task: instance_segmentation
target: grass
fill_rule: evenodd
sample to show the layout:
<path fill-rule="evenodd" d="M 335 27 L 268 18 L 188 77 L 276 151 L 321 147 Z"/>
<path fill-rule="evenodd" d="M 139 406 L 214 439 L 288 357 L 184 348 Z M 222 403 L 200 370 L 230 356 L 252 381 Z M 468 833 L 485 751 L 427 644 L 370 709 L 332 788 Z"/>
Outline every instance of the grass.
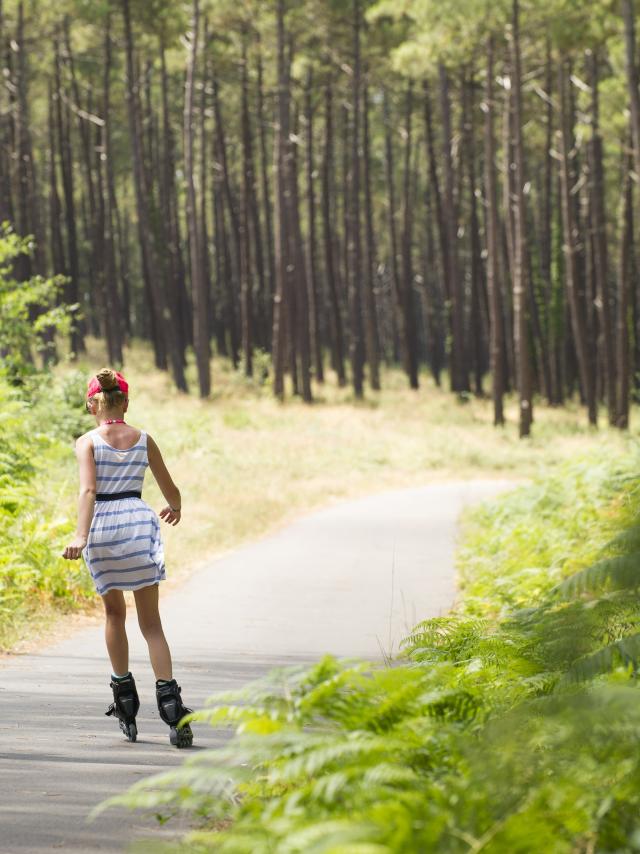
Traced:
<path fill-rule="evenodd" d="M 350 388 L 339 388 L 331 377 L 311 407 L 290 396 L 283 405 L 274 399 L 269 385 L 248 379 L 217 358 L 212 364 L 213 393 L 209 400 L 175 392 L 168 375 L 155 369 L 148 348 L 135 343 L 126 353 L 125 373 L 131 385 L 131 404 L 127 419 L 154 435 L 183 494 L 183 522 L 176 528 L 163 528 L 170 585 L 209 559 L 319 506 L 360 495 L 442 479 L 482 477 L 529 478 L 586 452 L 601 456 L 624 452 L 635 443 L 637 433 L 627 436 L 606 427 L 597 432 L 587 426 L 585 412 L 573 404 L 565 409 L 537 408 L 533 436 L 524 442 L 517 437 L 517 403 L 507 401 L 507 427 L 493 428 L 491 401 L 473 398 L 460 403 L 448 390 L 438 389 L 424 372 L 418 393 L 408 390 L 404 376 L 395 369 L 383 371 L 383 392 L 367 392 L 365 401 L 355 401 Z M 99 343 L 90 341 L 87 355 L 75 365 L 63 364 L 55 368 L 55 391 L 39 398 L 33 410 L 45 430 L 53 419 L 57 435 L 66 443 L 38 476 L 46 482 L 44 494 L 54 500 L 62 534 L 55 547 L 63 548 L 64 538 L 75 523 L 76 464 L 72 451 L 72 436 L 95 425 L 80 411 L 79 400 L 87 378 L 106 362 Z M 40 632 L 52 620 L 46 601 L 30 612 L 27 622 L 14 619 L 10 629 L 0 627 L 0 645 L 6 649 Z M 145 498 L 157 509 L 162 499 L 150 476 L 145 486 Z M 74 411 L 51 412 L 60 396 L 76 401 Z M 190 388 L 197 389 L 193 365 L 189 367 Z"/>

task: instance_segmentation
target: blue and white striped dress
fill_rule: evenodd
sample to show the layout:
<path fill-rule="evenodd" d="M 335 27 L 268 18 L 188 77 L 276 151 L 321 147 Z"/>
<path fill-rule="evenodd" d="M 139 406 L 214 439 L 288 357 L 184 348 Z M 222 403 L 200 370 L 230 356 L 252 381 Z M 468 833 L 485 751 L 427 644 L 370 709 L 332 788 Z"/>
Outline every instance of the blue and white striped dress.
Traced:
<path fill-rule="evenodd" d="M 93 578 L 97 592 L 101 595 L 112 589 L 134 590 L 158 583 L 165 578 L 164 554 L 157 514 L 141 498 L 124 498 L 108 501 L 96 502 L 94 515 L 83 556 Z M 117 493 L 142 490 L 145 471 L 148 466 L 147 435 L 143 430 L 135 445 L 125 450 L 113 449 L 95 429 L 88 434 L 93 444 L 96 472 L 96 493 Z"/>

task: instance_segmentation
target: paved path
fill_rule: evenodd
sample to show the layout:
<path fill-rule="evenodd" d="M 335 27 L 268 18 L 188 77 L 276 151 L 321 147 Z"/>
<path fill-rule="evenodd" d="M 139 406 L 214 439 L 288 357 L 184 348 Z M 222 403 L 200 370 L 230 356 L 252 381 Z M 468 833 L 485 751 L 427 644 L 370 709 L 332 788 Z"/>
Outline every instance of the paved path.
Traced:
<path fill-rule="evenodd" d="M 243 685 L 273 666 L 316 659 L 325 651 L 341 656 L 379 657 L 397 651 L 400 640 L 417 620 L 446 612 L 455 598 L 453 558 L 457 517 L 463 505 L 495 494 L 511 485 L 501 480 L 446 483 L 386 493 L 332 507 L 296 521 L 285 529 L 215 561 L 162 601 L 163 619 L 187 702 L 198 707 L 213 692 Z M 84 818 L 94 805 L 151 773 L 175 766 L 184 754 L 169 747 L 166 728 L 155 711 L 153 679 L 134 619 L 129 626 L 132 663 L 142 700 L 137 744 L 126 743 L 113 720 L 101 714 L 110 699 L 109 672 L 100 629 L 86 629 L 36 655 L 15 657 L 0 667 L 0 848 L 4 854 L 38 854 L 58 849 L 75 852 L 124 851 L 131 839 L 177 831 L 179 824 L 157 832 L 152 818 L 112 810 L 88 825 Z M 198 749 L 220 745 L 227 736 L 202 726 L 195 730 Z"/>

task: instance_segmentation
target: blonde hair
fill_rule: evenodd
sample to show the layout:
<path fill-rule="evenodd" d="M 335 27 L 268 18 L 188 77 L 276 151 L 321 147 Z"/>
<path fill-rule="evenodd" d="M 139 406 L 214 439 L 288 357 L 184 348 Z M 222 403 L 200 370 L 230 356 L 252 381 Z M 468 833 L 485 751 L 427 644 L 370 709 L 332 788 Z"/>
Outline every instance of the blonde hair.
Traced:
<path fill-rule="evenodd" d="M 116 373 L 112 368 L 102 368 L 96 375 L 101 387 L 102 391 L 92 396 L 89 400 L 97 402 L 99 411 L 109 410 L 123 406 L 127 399 L 127 395 L 120 389 Z"/>

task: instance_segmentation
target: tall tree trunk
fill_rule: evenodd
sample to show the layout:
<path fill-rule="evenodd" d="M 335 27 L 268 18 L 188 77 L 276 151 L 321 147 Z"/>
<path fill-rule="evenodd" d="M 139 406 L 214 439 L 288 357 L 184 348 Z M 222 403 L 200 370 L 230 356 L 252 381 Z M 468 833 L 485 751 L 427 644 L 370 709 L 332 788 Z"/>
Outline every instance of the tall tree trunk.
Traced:
<path fill-rule="evenodd" d="M 265 240 L 267 260 L 267 279 L 262 308 L 265 313 L 265 317 L 267 329 L 271 328 L 273 321 L 273 302 L 275 282 L 274 239 L 272 205 L 269 186 L 267 143 L 267 130 L 264 106 L 264 91 L 262 57 L 260 49 L 258 53 L 257 64 L 258 81 L 257 86 L 257 112 L 259 139 L 262 190 L 262 202 L 264 210 L 265 234 Z"/>
<path fill-rule="evenodd" d="M 404 179 L 403 196 L 402 273 L 402 308 L 406 340 L 407 365 L 410 388 L 415 389 L 419 388 L 418 369 L 418 352 L 416 321 L 416 315 L 413 296 L 413 261 L 412 257 L 413 217 L 412 190 L 414 183 L 411 167 L 412 143 L 413 81 L 410 81 L 407 88 L 405 126 Z"/>
<path fill-rule="evenodd" d="M 236 284 L 236 290 L 241 291 L 240 277 L 241 253 L 240 217 L 235 193 L 232 184 L 225 129 L 219 94 L 218 82 L 214 78 L 213 85 L 213 103 L 216 126 L 217 144 L 217 154 L 222 174 L 222 184 L 228 209 L 231 234 L 230 244 L 233 274 L 233 280 Z"/>
<path fill-rule="evenodd" d="M 580 292 L 580 287 L 577 260 L 577 232 L 571 195 L 572 187 L 569 159 L 571 150 L 570 130 L 568 124 L 568 117 L 564 58 L 560 57 L 558 64 L 558 94 L 560 106 L 560 170 L 565 259 L 566 265 L 566 282 L 575 348 L 582 391 L 587 405 L 589 422 L 595 425 L 597 421 L 597 407 L 593 374 L 589 369 L 589 360 L 584 297 Z"/>
<path fill-rule="evenodd" d="M 202 45 L 203 66 L 200 78 L 200 91 L 198 143 L 199 165 L 199 190 L 198 197 L 199 207 L 198 218 L 200 238 L 201 268 L 204 283 L 207 323 L 207 339 L 209 343 L 209 354 L 211 354 L 212 320 L 211 313 L 211 266 L 208 215 L 208 191 L 209 177 L 208 148 L 207 144 L 208 136 L 207 118 L 208 112 L 207 93 L 211 91 L 209 86 L 210 76 L 208 49 L 210 38 L 208 27 L 208 21 L 205 15 L 203 28 Z"/>
<path fill-rule="evenodd" d="M 310 337 L 308 296 L 309 288 L 307 280 L 304 250 L 300 220 L 300 207 L 298 173 L 298 144 L 290 141 L 291 151 L 289 174 L 290 186 L 287 196 L 289 207 L 288 213 L 290 254 L 292 271 L 291 284 L 295 292 L 295 307 L 292 324 L 292 335 L 296 340 L 296 354 L 300 363 L 300 390 L 303 400 L 308 403 L 312 402 Z M 297 117 L 292 137 L 298 140 Z"/>
<path fill-rule="evenodd" d="M 25 26 L 24 3 L 19 1 L 16 37 L 13 43 L 17 55 L 16 72 L 16 83 L 17 97 L 15 118 L 17 147 L 19 187 L 18 206 L 18 224 L 21 235 L 33 235 L 35 242 L 33 261 L 27 256 L 21 256 L 16 263 L 16 268 L 19 272 L 18 278 L 27 278 L 33 273 L 46 275 L 46 250 L 40 214 L 40 207 L 30 123 L 27 60 L 25 38 Z"/>
<path fill-rule="evenodd" d="M 106 320 L 107 340 L 110 364 L 121 365 L 123 362 L 122 337 L 122 313 L 117 284 L 114 239 L 114 220 L 110 188 L 112 181 L 110 177 L 113 171 L 113 164 L 111 138 L 111 77 L 112 61 L 111 38 L 111 17 L 109 12 L 106 17 L 104 43 L 103 88 L 102 125 L 99 129 L 101 145 L 97 152 L 96 170 L 98 181 L 100 219 L 102 226 L 102 256 L 104 260 L 103 284 L 104 288 L 104 302 L 107 315 Z"/>
<path fill-rule="evenodd" d="M 519 0 L 513 0 L 512 33 L 512 59 L 513 79 L 512 83 L 514 132 L 513 139 L 515 173 L 514 224 L 514 258 L 513 281 L 514 307 L 514 330 L 520 411 L 519 430 L 521 437 L 529 435 L 533 418 L 532 385 L 527 310 L 527 294 L 525 260 L 526 256 L 526 221 L 524 187 L 524 158 L 522 134 L 522 80 L 519 20 Z"/>
<path fill-rule="evenodd" d="M 441 283 L 443 278 L 442 271 L 445 262 L 442 257 L 438 263 L 434 233 L 434 226 L 433 204 L 434 188 L 429 184 L 425 197 L 425 221 L 426 239 L 423 243 L 423 291 L 424 295 L 423 304 L 425 313 L 428 339 L 427 344 L 429 362 L 436 386 L 441 387 L 441 372 L 444 364 L 445 334 L 443 327 L 444 310 L 443 287 Z"/>
<path fill-rule="evenodd" d="M 385 88 L 383 97 L 385 137 L 385 157 L 389 239 L 391 259 L 391 276 L 393 299 L 393 309 L 395 321 L 395 338 L 398 342 L 401 354 L 403 367 L 409 377 L 411 372 L 408 348 L 408 341 L 401 269 L 400 263 L 396 219 L 396 207 L 394 154 L 388 93 Z"/>
<path fill-rule="evenodd" d="M 487 302 L 482 259 L 479 218 L 477 209 L 476 186 L 476 156 L 474 142 L 473 103 L 473 90 L 474 84 L 472 79 L 462 79 L 463 91 L 463 137 L 469 186 L 469 228 L 470 236 L 469 245 L 470 261 L 471 307 L 469 329 L 472 345 L 473 361 L 474 391 L 477 396 L 483 396 L 483 376 L 486 370 L 486 362 L 485 351 Z"/>
<path fill-rule="evenodd" d="M 348 269 L 348 299 L 350 323 L 349 347 L 353 387 L 356 398 L 363 397 L 363 370 L 364 356 L 362 322 L 362 298 L 361 294 L 362 274 L 362 252 L 360 202 L 360 176 L 361 172 L 360 141 L 361 59 L 360 33 L 362 24 L 360 0 L 353 0 L 352 8 L 353 18 L 352 126 L 349 198 L 350 206 L 348 241 L 348 255 L 350 263 Z"/>
<path fill-rule="evenodd" d="M 48 92 L 48 134 L 49 156 L 48 164 L 49 178 L 49 207 L 50 229 L 50 242 L 53 273 L 68 275 L 68 270 L 66 262 L 61 225 L 62 219 L 62 210 L 58 186 L 57 154 L 54 95 L 51 83 L 49 83 Z M 0 135 L 0 145 L 2 145 L 2 139 Z"/>
<path fill-rule="evenodd" d="M 198 221 L 194 173 L 194 98 L 195 76 L 200 26 L 200 13 L 199 0 L 193 0 L 190 30 L 188 38 L 188 55 L 184 110 L 184 152 L 186 192 L 186 217 L 189 241 L 192 289 L 194 346 L 198 375 L 200 396 L 204 398 L 208 396 L 211 390 L 210 369 L 209 316 L 207 287 L 202 266 L 201 234 Z"/>
<path fill-rule="evenodd" d="M 485 124 L 484 155 L 486 207 L 487 281 L 490 306 L 490 366 L 492 378 L 492 392 L 494 416 L 494 425 L 503 425 L 505 420 L 503 403 L 504 385 L 502 300 L 502 289 L 499 277 L 500 271 L 500 257 L 498 227 L 498 205 L 495 157 L 494 118 L 495 109 L 494 96 L 494 38 L 490 35 L 487 40 L 486 56 Z"/>
<path fill-rule="evenodd" d="M 67 305 L 79 305 L 79 268 L 74 181 L 73 158 L 70 134 L 70 128 L 65 124 L 62 102 L 61 63 L 57 37 L 54 41 L 54 55 L 56 120 L 64 202 L 64 214 L 66 233 L 69 282 L 65 291 Z M 85 349 L 81 326 L 73 315 L 72 317 L 70 335 L 70 344 L 72 357 Z"/>
<path fill-rule="evenodd" d="M 238 369 L 239 361 L 239 341 L 236 304 L 234 290 L 235 275 L 225 214 L 224 197 L 224 178 L 219 169 L 214 172 L 213 191 L 214 217 L 217 224 L 216 259 L 219 264 L 218 273 L 220 277 L 217 283 L 218 295 L 221 302 L 221 308 L 220 312 L 223 325 L 222 335 L 223 339 L 221 353 L 226 355 L 229 348 L 234 369 Z M 220 141 L 218 135 L 214 139 L 214 160 L 218 163 L 223 162 L 220 153 Z M 228 336 L 224 336 L 224 329 L 228 331 Z"/>
<path fill-rule="evenodd" d="M 165 212 L 168 261 L 168 301 L 176 322 L 176 335 L 178 346 L 184 362 L 186 346 L 193 343 L 192 314 L 185 279 L 185 267 L 182 252 L 177 194 L 175 179 L 175 144 L 170 115 L 168 74 L 166 65 L 165 46 L 161 38 L 159 46 L 161 79 L 162 121 L 162 143 L 160 191 L 160 199 L 161 209 Z"/>
<path fill-rule="evenodd" d="M 592 50 L 589 60 L 591 75 L 590 81 L 592 97 L 592 136 L 589 149 L 590 159 L 590 199 L 592 215 L 594 260 L 594 269 L 596 288 L 596 306 L 598 310 L 600 333 L 602 337 L 602 346 L 604 377 L 609 423 L 615 426 L 617 418 L 615 363 L 615 352 L 613 336 L 608 276 L 608 257 L 604 187 L 603 146 L 599 123 L 598 72 L 598 57 L 596 52 Z"/>
<path fill-rule="evenodd" d="M 274 223 L 276 288 L 274 298 L 272 352 L 274 374 L 273 383 L 274 394 L 280 399 L 284 399 L 284 378 L 286 331 L 286 314 L 288 307 L 285 303 L 288 258 L 286 208 L 287 183 L 285 170 L 286 166 L 286 150 L 289 133 L 289 105 L 285 57 L 285 0 L 277 0 L 277 117 L 274 160 L 275 198 Z"/>
<path fill-rule="evenodd" d="M 306 160 L 307 209 L 308 231 L 307 258 L 307 276 L 309 287 L 309 318 L 311 345 L 316 380 L 320 383 L 324 382 L 320 320 L 320 306 L 318 280 L 318 258 L 316 216 L 315 174 L 314 160 L 313 117 L 312 89 L 313 83 L 312 71 L 309 67 L 305 87 Z"/>
<path fill-rule="evenodd" d="M 256 168 L 254 148 L 254 138 L 250 116 L 249 90 L 247 89 L 248 128 L 249 132 L 247 149 L 250 175 L 249 194 L 249 207 L 251 235 L 255 249 L 255 259 L 254 270 L 257 280 L 257 311 L 255 306 L 256 298 L 252 295 L 252 309 L 255 319 L 255 343 L 266 350 L 270 347 L 270 340 L 271 328 L 269 310 L 271 290 L 268 265 L 265 261 L 264 232 L 261 220 L 261 211 L 258 194 L 258 182 Z"/>
<path fill-rule="evenodd" d="M 242 343 L 245 376 L 253 376 L 253 315 L 251 269 L 250 218 L 250 209 L 253 193 L 253 163 L 251 149 L 251 135 L 248 98 L 248 66 L 246 42 L 247 35 L 246 28 L 242 36 L 241 108 L 243 167 L 242 202 L 239 220 L 241 309 Z"/>
<path fill-rule="evenodd" d="M 451 145 L 452 147 L 451 107 L 449 89 L 449 78 L 446 68 L 441 63 L 439 70 L 441 108 L 442 116 L 443 158 L 445 182 L 443 209 L 447 238 L 449 273 L 447 277 L 450 289 L 449 296 L 452 316 L 451 325 L 452 332 L 451 341 L 451 387 L 453 391 L 460 392 L 469 391 L 469 382 L 464 333 L 464 311 L 463 292 L 458 260 L 457 235 L 458 228 L 456 207 L 454 193 L 454 172 Z"/>
<path fill-rule="evenodd" d="M 323 238 L 325 261 L 325 271 L 329 296 L 332 336 L 333 364 L 337 374 L 339 385 L 344 386 L 346 382 L 344 363 L 344 341 L 342 320 L 338 292 L 338 283 L 334 247 L 335 242 L 333 224 L 332 196 L 334 160 L 333 137 L 333 114 L 331 85 L 327 85 L 325 92 L 325 133 L 322 172 L 322 204 Z"/>
<path fill-rule="evenodd" d="M 91 127 L 89 119 L 91 112 L 90 108 L 84 110 L 78 81 L 76 73 L 75 62 L 71 41 L 70 19 L 67 15 L 64 20 L 64 33 L 66 60 L 70 76 L 73 111 L 76 117 L 80 138 L 80 147 L 83 176 L 83 188 L 88 204 L 88 216 L 85 220 L 86 224 L 86 232 L 89 245 L 88 259 L 89 269 L 89 282 L 99 279 L 100 272 L 96 257 L 97 236 L 96 225 L 98 215 L 93 165 L 91 135 Z M 67 131 L 71 134 L 71 122 Z M 89 296 L 91 299 L 91 288 L 89 288 Z"/>
<path fill-rule="evenodd" d="M 370 384 L 373 390 L 380 390 L 379 353 L 379 347 L 376 316 L 375 285 L 375 244 L 373 214 L 373 206 L 371 180 L 371 150 L 369 120 L 369 104 L 368 89 L 366 84 L 363 91 L 363 146 L 364 168 L 365 216 L 366 273 L 364 283 L 365 331 L 365 342 Z"/>
<path fill-rule="evenodd" d="M 553 182 L 554 166 L 552 157 L 553 135 L 553 111 L 552 92 L 553 70 L 550 46 L 548 42 L 545 63 L 545 94 L 546 98 L 545 125 L 544 170 L 540 210 L 540 270 L 545 312 L 545 344 L 549 366 L 548 403 L 557 404 L 560 398 L 558 363 L 558 345 L 556 332 L 554 311 L 557 285 L 552 278 L 552 264 L 553 190 Z"/>
<path fill-rule="evenodd" d="M 629 360 L 629 321 L 631 270 L 631 249 L 633 238 L 633 187 L 630 174 L 632 166 L 630 161 L 625 172 L 622 207 L 622 238 L 618 265 L 616 332 L 617 391 L 616 398 L 617 405 L 616 426 L 622 429 L 627 429 L 629 424 L 630 365 Z"/>

